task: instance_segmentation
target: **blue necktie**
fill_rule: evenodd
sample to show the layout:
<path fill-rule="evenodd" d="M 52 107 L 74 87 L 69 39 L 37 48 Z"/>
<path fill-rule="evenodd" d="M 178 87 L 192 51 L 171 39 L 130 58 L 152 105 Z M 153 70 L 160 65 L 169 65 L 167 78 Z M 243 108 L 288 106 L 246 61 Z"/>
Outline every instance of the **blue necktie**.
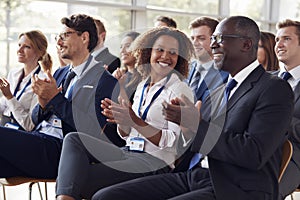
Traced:
<path fill-rule="evenodd" d="M 63 93 L 65 94 L 68 88 L 71 81 L 76 75 L 76 73 L 72 70 L 70 70 L 70 71 L 67 75 L 66 79 L 63 85 Z M 67 97 L 68 97 L 68 100 L 70 100 L 72 96 L 72 93 L 74 84 L 73 83 L 70 89 L 69 89 Z"/>
<path fill-rule="evenodd" d="M 224 94 L 224 96 L 220 107 L 221 111 L 225 105 L 226 105 L 230 95 L 231 90 L 237 85 L 237 81 L 233 79 L 231 80 L 230 80 L 225 89 Z M 196 164 L 200 162 L 202 155 L 201 153 L 195 153 L 190 162 L 189 169 L 192 169 Z"/>
<path fill-rule="evenodd" d="M 192 158 L 189 165 L 189 169 L 191 169 L 197 164 L 200 162 L 202 155 L 201 153 L 195 153 Z"/>
<path fill-rule="evenodd" d="M 233 79 L 231 79 L 227 84 L 224 91 L 224 95 L 220 105 L 219 108 L 218 114 L 222 113 L 223 112 L 225 107 L 226 107 L 228 100 L 229 99 L 231 90 L 237 85 L 237 81 Z"/>
<path fill-rule="evenodd" d="M 288 72 L 283 72 L 281 78 L 287 81 L 288 79 L 292 77 L 292 75 Z"/>

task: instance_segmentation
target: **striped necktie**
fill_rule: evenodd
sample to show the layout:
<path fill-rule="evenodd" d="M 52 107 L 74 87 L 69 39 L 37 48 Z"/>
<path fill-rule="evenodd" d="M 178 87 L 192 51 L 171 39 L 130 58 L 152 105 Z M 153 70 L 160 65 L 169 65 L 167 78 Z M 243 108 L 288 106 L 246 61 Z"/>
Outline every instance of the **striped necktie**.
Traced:
<path fill-rule="evenodd" d="M 196 94 L 199 84 L 199 83 L 201 79 L 201 71 L 204 69 L 201 65 L 200 67 L 195 70 L 197 70 L 194 75 L 190 84 L 190 87 L 194 93 L 195 94 Z"/>

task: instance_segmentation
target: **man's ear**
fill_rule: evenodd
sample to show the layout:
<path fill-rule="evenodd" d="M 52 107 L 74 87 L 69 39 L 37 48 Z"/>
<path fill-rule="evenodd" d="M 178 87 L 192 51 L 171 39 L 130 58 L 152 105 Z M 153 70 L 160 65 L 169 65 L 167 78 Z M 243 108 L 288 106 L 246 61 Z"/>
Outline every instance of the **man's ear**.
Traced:
<path fill-rule="evenodd" d="M 253 41 L 249 38 L 250 39 L 246 38 L 248 39 L 244 39 L 242 50 L 243 51 L 248 51 L 252 49 L 253 47 Z"/>
<path fill-rule="evenodd" d="M 100 33 L 100 37 L 101 37 L 104 43 L 106 35 L 106 34 L 105 30 L 104 32 Z"/>
<path fill-rule="evenodd" d="M 84 43 L 87 42 L 89 42 L 89 34 L 86 30 L 85 32 L 83 32 L 81 36 L 82 36 L 82 39 Z"/>

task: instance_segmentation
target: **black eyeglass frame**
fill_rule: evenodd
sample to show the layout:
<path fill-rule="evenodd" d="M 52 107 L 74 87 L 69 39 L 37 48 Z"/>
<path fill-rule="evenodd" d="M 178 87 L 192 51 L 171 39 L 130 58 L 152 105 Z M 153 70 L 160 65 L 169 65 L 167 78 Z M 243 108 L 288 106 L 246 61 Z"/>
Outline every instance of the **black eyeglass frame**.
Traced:
<path fill-rule="evenodd" d="M 216 34 L 218 35 L 213 35 L 210 37 L 211 41 L 211 43 L 216 42 L 218 44 L 222 43 L 224 39 L 224 38 L 228 37 L 226 38 L 239 38 L 246 39 L 250 39 L 250 37 L 246 36 L 231 34 Z"/>

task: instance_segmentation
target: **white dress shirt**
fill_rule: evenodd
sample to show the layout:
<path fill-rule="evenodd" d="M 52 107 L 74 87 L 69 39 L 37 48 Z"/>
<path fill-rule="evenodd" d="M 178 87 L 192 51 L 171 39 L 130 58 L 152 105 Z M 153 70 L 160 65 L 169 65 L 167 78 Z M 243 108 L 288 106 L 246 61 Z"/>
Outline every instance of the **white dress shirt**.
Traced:
<path fill-rule="evenodd" d="M 30 84 L 21 95 L 19 100 L 15 97 L 9 100 L 7 100 L 3 95 L 0 100 L 0 112 L 4 115 L 10 117 L 12 113 L 16 121 L 27 131 L 31 131 L 35 126 L 32 121 L 31 114 L 33 109 L 37 103 L 37 95 L 33 91 Z M 23 68 L 13 68 L 9 73 L 7 79 L 10 85 L 10 90 L 14 95 L 14 91 L 18 84 L 19 78 L 23 71 Z M 31 73 L 24 77 L 20 85 L 19 90 L 15 96 L 19 96 L 23 89 L 31 78 L 37 69 L 38 65 Z M 41 69 L 38 75 L 41 78 L 45 78 L 46 76 L 44 72 Z"/>
<path fill-rule="evenodd" d="M 169 103 L 171 99 L 174 99 L 175 97 L 179 97 L 183 94 L 189 98 L 193 103 L 193 93 L 186 83 L 180 80 L 178 76 L 174 74 L 172 74 L 168 82 L 166 83 L 167 78 L 165 78 L 160 81 L 156 83 L 147 91 L 145 90 L 143 97 L 142 102 L 144 102 L 141 108 L 141 113 L 143 113 L 145 109 L 149 104 L 154 94 L 165 84 L 165 87 L 157 98 L 152 104 L 145 120 L 148 124 L 158 129 L 162 130 L 162 135 L 158 146 L 149 141 L 133 128 L 132 127 L 129 136 L 123 138 L 125 140 L 132 137 L 140 137 L 145 139 L 145 144 L 144 151 L 150 154 L 163 160 L 167 163 L 172 167 L 174 167 L 173 163 L 174 163 L 177 152 L 177 144 L 179 136 L 181 131 L 180 127 L 176 124 L 165 120 L 162 114 L 162 102 L 165 101 Z M 134 98 L 134 102 L 132 106 L 133 111 L 139 116 L 138 111 L 140 100 L 142 96 L 143 87 L 147 79 L 141 82 L 137 87 Z"/>
<path fill-rule="evenodd" d="M 293 90 L 294 90 L 300 80 L 300 65 L 296 67 L 289 71 L 288 72 L 293 76 L 286 81 L 289 83 Z M 278 76 L 281 77 L 282 77 L 282 73 L 286 72 L 285 68 L 281 68 L 279 73 Z"/>

